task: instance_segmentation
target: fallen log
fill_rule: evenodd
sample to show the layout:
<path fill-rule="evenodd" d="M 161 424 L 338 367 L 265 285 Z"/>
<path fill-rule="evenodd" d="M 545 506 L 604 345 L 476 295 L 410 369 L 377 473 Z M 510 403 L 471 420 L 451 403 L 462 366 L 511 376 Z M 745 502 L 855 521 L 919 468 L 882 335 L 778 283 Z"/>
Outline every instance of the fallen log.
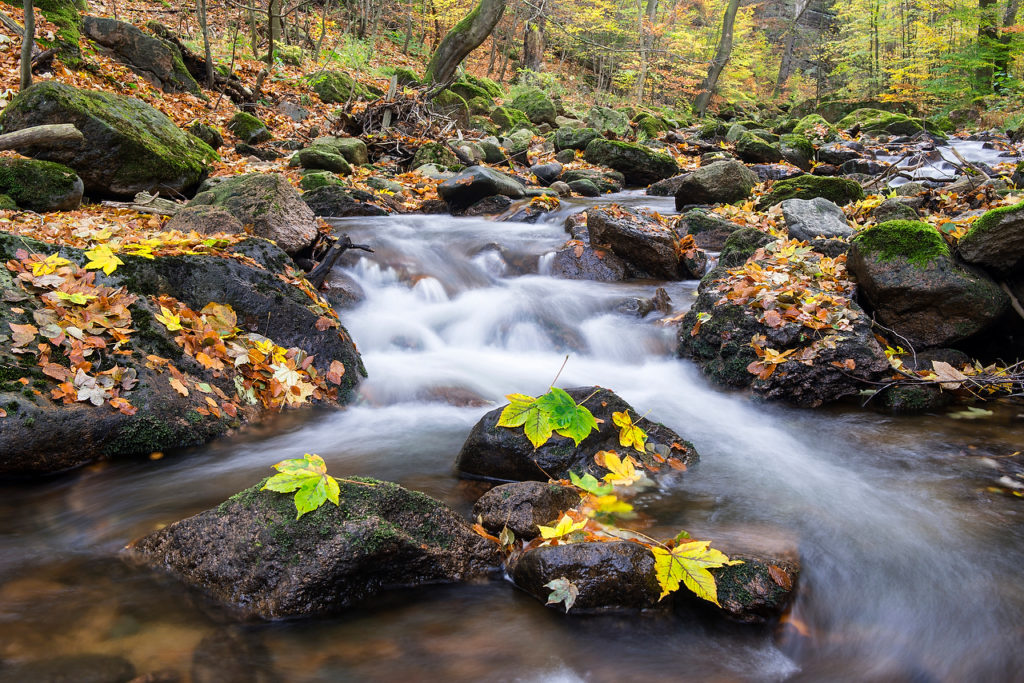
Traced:
<path fill-rule="evenodd" d="M 102 205 L 114 208 L 118 208 L 134 210 L 139 212 L 165 216 L 174 216 L 182 208 L 182 204 L 153 195 L 147 192 L 139 192 L 131 202 L 103 201 Z"/>
<path fill-rule="evenodd" d="M 0 135 L 0 150 L 20 149 L 35 146 L 52 146 L 79 145 L 85 140 L 83 135 L 73 124 L 51 124 L 31 127 Z"/>

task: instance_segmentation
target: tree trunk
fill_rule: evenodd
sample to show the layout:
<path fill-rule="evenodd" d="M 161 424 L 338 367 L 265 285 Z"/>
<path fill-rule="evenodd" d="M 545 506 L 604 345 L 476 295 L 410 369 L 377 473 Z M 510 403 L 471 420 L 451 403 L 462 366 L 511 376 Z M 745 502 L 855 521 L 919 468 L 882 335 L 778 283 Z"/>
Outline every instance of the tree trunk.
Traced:
<path fill-rule="evenodd" d="M 281 0 L 269 0 L 268 5 L 268 49 L 266 59 L 268 66 L 273 66 L 275 45 L 279 40 L 281 35 L 281 23 L 280 19 L 281 11 Z"/>
<path fill-rule="evenodd" d="M 543 63 L 543 52 L 544 46 L 543 25 L 544 19 L 542 15 L 527 22 L 524 33 L 522 68 L 534 72 L 541 71 Z"/>
<path fill-rule="evenodd" d="M 995 14 L 997 0 L 978 0 L 978 45 L 981 58 L 990 62 L 978 68 L 975 73 L 979 88 L 986 92 L 991 89 L 994 71 L 991 52 L 993 48 L 998 42 L 998 31 Z"/>
<path fill-rule="evenodd" d="M 20 89 L 25 91 L 32 83 L 32 66 L 31 61 L 34 44 L 35 29 L 34 20 L 34 4 L 33 0 L 24 0 L 23 6 L 24 10 L 24 30 L 21 50 L 20 65 Z"/>
<path fill-rule="evenodd" d="M 1013 34 L 1004 30 L 1016 24 L 1016 17 L 1019 10 L 1020 0 L 1010 0 L 1005 9 L 1002 24 L 1003 30 L 999 38 L 998 54 L 994 62 L 994 69 L 997 76 L 1004 78 L 1009 75 L 1009 67 L 1011 55 L 1011 42 Z M 999 80 L 996 84 L 998 92 L 1005 92 L 1006 88 L 1005 83 Z"/>
<path fill-rule="evenodd" d="M 637 101 L 642 100 L 643 92 L 649 65 L 649 54 L 654 40 L 653 27 L 657 12 L 658 0 L 647 0 L 645 11 L 639 13 L 639 32 L 640 60 L 639 71 L 632 95 Z"/>
<path fill-rule="evenodd" d="M 694 103 L 694 109 L 698 116 L 704 116 L 716 87 L 720 76 L 726 65 L 731 55 L 735 17 L 739 6 L 739 0 L 730 0 L 725 12 L 719 42 L 715 56 L 711 63 L 708 74 L 703 83 Z"/>
<path fill-rule="evenodd" d="M 206 0 L 197 0 L 197 13 L 203 39 L 205 59 L 206 59 L 206 84 L 207 88 L 212 90 L 214 87 L 214 72 L 208 25 Z"/>
<path fill-rule="evenodd" d="M 44 146 L 48 147 L 80 145 L 84 140 L 83 134 L 72 124 L 49 124 L 26 128 L 6 134 L 0 135 L 0 150 L 20 149 L 35 146 Z"/>
<path fill-rule="evenodd" d="M 458 66 L 467 55 L 484 42 L 500 19 L 505 9 L 506 0 L 481 0 L 475 9 L 455 26 L 445 37 L 437 47 L 432 56 L 426 71 L 426 81 L 436 83 L 443 83 L 451 81 Z"/>

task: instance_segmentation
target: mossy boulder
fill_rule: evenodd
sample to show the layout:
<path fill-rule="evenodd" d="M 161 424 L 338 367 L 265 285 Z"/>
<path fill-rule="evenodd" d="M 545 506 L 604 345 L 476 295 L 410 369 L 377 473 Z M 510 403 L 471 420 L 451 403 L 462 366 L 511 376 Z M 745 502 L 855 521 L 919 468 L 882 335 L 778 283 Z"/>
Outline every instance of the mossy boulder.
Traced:
<path fill-rule="evenodd" d="M 544 91 L 538 88 L 528 88 L 513 99 L 511 105 L 524 113 L 531 123 L 539 125 L 545 123 L 554 127 L 557 112 L 554 104 Z"/>
<path fill-rule="evenodd" d="M 215 128 L 207 124 L 196 121 L 188 127 L 188 132 L 209 146 L 212 150 L 217 150 L 224 145 L 224 140 L 222 134 Z"/>
<path fill-rule="evenodd" d="M 460 96 L 468 102 L 475 98 L 479 98 L 486 103 L 493 103 L 493 96 L 484 88 L 465 80 L 460 80 L 450 84 L 449 89 Z"/>
<path fill-rule="evenodd" d="M 165 256 L 149 259 L 120 254 L 123 263 L 111 275 L 97 274 L 97 283 L 115 288 L 123 286 L 139 298 L 127 307 L 131 318 L 127 344 L 133 355 L 113 358 L 93 357 L 94 371 L 111 369 L 115 363 L 136 372 L 137 385 L 121 393 L 138 411 L 129 416 L 106 405 L 95 406 L 86 401 L 67 404 L 49 398 L 58 382 L 40 372 L 32 355 L 10 353 L 10 344 L 0 345 L 0 404 L 9 412 L 0 429 L 0 475 L 41 475 L 62 471 L 107 458 L 146 457 L 155 452 L 200 445 L 264 413 L 260 407 L 241 405 L 233 418 L 225 412 L 202 414 L 197 410 L 209 411 L 205 394 L 193 382 L 207 383 L 229 397 L 237 396 L 232 371 L 215 373 L 182 351 L 173 338 L 177 335 L 155 319 L 161 308 L 150 297 L 169 295 L 198 311 L 211 302 L 229 304 L 236 313 L 242 333 L 264 334 L 285 348 L 297 346 L 311 356 L 318 373 L 326 373 L 334 359 L 346 366 L 337 401 L 348 402 L 365 370 L 347 333 L 339 328 L 317 329 L 316 322 L 323 314 L 304 291 L 279 279 L 293 263 L 281 250 L 263 239 L 248 239 L 217 254 Z M 4 263 L 26 248 L 41 254 L 57 253 L 81 266 L 89 260 L 82 250 L 49 244 L 0 232 L 0 258 Z M 45 308 L 37 297 L 13 304 L 0 301 L 0 323 L 6 331 L 9 323 L 32 324 L 34 310 Z M 147 354 L 166 358 L 188 376 L 189 396 L 182 396 L 169 385 L 167 370 L 145 362 Z M 0 274 L 0 284 L 6 292 L 22 291 L 8 275 Z M 27 391 L 17 378 L 26 378 L 39 392 Z M 56 353 L 51 357 L 58 365 L 64 358 Z"/>
<path fill-rule="evenodd" d="M 748 198 L 758 181 L 757 176 L 741 162 L 734 160 L 722 160 L 702 166 L 687 176 L 680 184 L 675 195 L 676 210 L 680 210 L 686 206 L 700 204 L 730 203 Z"/>
<path fill-rule="evenodd" d="M 352 174 L 352 168 L 348 161 L 332 147 L 315 143 L 310 146 L 296 152 L 289 161 L 289 166 L 313 170 L 322 170 L 345 175 Z"/>
<path fill-rule="evenodd" d="M 33 5 L 47 20 L 57 26 L 57 30 L 53 35 L 45 34 L 37 35 L 37 42 L 45 49 L 55 49 L 58 55 L 65 64 L 72 67 L 77 67 L 82 64 L 82 56 L 79 44 L 81 33 L 81 19 L 80 12 L 86 8 L 85 3 L 77 0 L 36 0 Z M 5 0 L 10 4 L 21 7 L 18 3 Z"/>
<path fill-rule="evenodd" d="M 467 104 L 471 115 L 471 123 L 475 124 L 477 119 L 483 116 L 487 116 L 493 108 L 493 101 L 482 97 L 475 97 L 467 100 Z"/>
<path fill-rule="evenodd" d="M 86 16 L 82 22 L 82 29 L 88 38 L 104 48 L 118 60 L 124 63 L 135 72 L 153 83 L 165 92 L 189 92 L 201 96 L 200 87 L 184 64 L 180 50 L 177 46 L 160 38 L 145 33 L 131 24 L 103 17 Z"/>
<path fill-rule="evenodd" d="M 594 386 L 566 390 L 577 402 L 591 396 L 587 406 L 596 418 L 604 421 L 598 423 L 599 428 L 575 446 L 573 440 L 556 434 L 536 450 L 520 428 L 499 427 L 497 423 L 504 406 L 495 409 L 484 415 L 472 429 L 457 458 L 456 468 L 462 476 L 507 481 L 547 481 L 549 476 L 556 479 L 567 478 L 571 470 L 581 476 L 588 472 L 601 479 L 608 471 L 597 465 L 593 457 L 599 450 L 620 450 L 619 429 L 613 424 L 612 413 L 627 411 L 635 416 L 641 414 L 612 391 Z M 694 465 L 700 457 L 693 445 L 666 426 L 648 419 L 643 422 L 651 448 L 672 447 L 674 455 L 687 465 Z M 657 464 L 653 451 L 632 454 L 645 464 Z M 683 450 L 671 446 L 677 443 Z"/>
<path fill-rule="evenodd" d="M 224 207 L 244 225 L 251 226 L 252 234 L 275 241 L 281 249 L 290 254 L 296 254 L 311 245 L 316 236 L 318 225 L 312 211 L 308 208 L 295 188 L 280 174 L 251 173 L 226 178 L 208 190 L 198 194 L 188 205 L 211 205 Z"/>
<path fill-rule="evenodd" d="M 652 115 L 648 113 L 642 113 L 633 120 L 637 126 L 637 134 L 649 139 L 656 139 L 660 133 L 669 130 L 670 126 L 663 118 Z"/>
<path fill-rule="evenodd" d="M 1001 277 L 1014 276 L 1020 277 L 1024 263 L 1024 202 L 1015 205 L 990 210 L 980 217 L 958 244 L 958 253 L 967 262 L 981 267 Z"/>
<path fill-rule="evenodd" d="M 573 169 L 568 171 L 564 171 L 561 177 L 562 181 L 567 183 L 575 189 L 573 183 L 580 180 L 587 180 L 599 189 L 599 193 L 613 192 L 617 192 L 623 189 L 624 181 L 624 176 L 620 173 L 616 171 L 603 172 L 595 169 Z"/>
<path fill-rule="evenodd" d="M 449 89 L 445 89 L 436 94 L 430 102 L 430 110 L 434 113 L 453 119 L 460 128 L 468 128 L 470 120 L 470 110 L 468 104 L 464 98 L 455 92 Z"/>
<path fill-rule="evenodd" d="M 87 193 L 96 197 L 132 197 L 141 191 L 187 194 L 206 176 L 208 164 L 217 158 L 216 153 L 203 142 L 179 129 L 167 116 L 138 99 L 101 92 L 81 90 L 56 81 L 45 81 L 34 84 L 17 95 L 0 116 L 0 126 L 5 133 L 39 125 L 63 123 L 74 124 L 83 134 L 85 143 L 73 149 L 49 146 L 27 147 L 17 150 L 24 155 L 64 164 L 72 169 L 82 178 Z"/>
<path fill-rule="evenodd" d="M 498 98 L 504 96 L 504 91 L 500 85 L 492 79 L 485 77 L 478 77 L 466 72 L 461 79 L 484 90 L 488 94 L 490 98 Z"/>
<path fill-rule="evenodd" d="M 243 142 L 250 145 L 256 145 L 270 140 L 272 135 L 265 124 L 256 117 L 246 112 L 240 111 L 235 113 L 226 127 L 231 132 Z"/>
<path fill-rule="evenodd" d="M 784 160 L 806 172 L 810 170 L 814 159 L 815 151 L 813 144 L 803 135 L 795 134 L 784 134 L 780 136 L 779 149 Z"/>
<path fill-rule="evenodd" d="M 37 160 L 2 158 L 0 162 L 0 193 L 9 197 L 21 208 L 41 213 L 74 210 L 80 205 L 84 189 L 83 182 L 76 173 L 69 168 L 57 163 Z"/>
<path fill-rule="evenodd" d="M 744 226 L 734 223 L 719 215 L 702 208 L 694 208 L 684 214 L 686 230 L 687 234 L 692 235 L 699 246 L 704 249 L 710 249 L 716 251 L 721 251 L 732 234 Z"/>
<path fill-rule="evenodd" d="M 463 165 L 451 149 L 445 144 L 432 142 L 428 142 L 420 146 L 414 155 L 411 166 L 414 169 L 427 164 L 432 164 L 443 170 L 461 170 Z"/>
<path fill-rule="evenodd" d="M 581 128 L 564 126 L 557 130 L 554 137 L 554 143 L 556 151 L 567 150 L 585 150 L 588 144 L 592 141 L 602 137 L 600 133 L 595 129 L 591 128 Z"/>
<path fill-rule="evenodd" d="M 301 47 L 297 45 L 282 45 L 276 49 L 276 54 L 278 59 L 285 64 L 301 68 L 303 59 L 303 51 Z"/>
<path fill-rule="evenodd" d="M 339 104 L 360 99 L 373 99 L 366 89 L 358 82 L 348 74 L 337 71 L 324 71 L 306 78 L 306 82 L 309 86 L 325 104 Z"/>
<path fill-rule="evenodd" d="M 924 130 L 920 123 L 904 114 L 885 111 L 873 108 L 861 108 L 853 111 L 844 117 L 835 125 L 839 128 L 853 132 L 884 133 L 892 135 L 913 135 Z"/>
<path fill-rule="evenodd" d="M 702 140 L 709 140 L 726 136 L 730 126 L 719 120 L 713 119 L 704 122 L 698 131 L 697 136 Z"/>
<path fill-rule="evenodd" d="M 585 152 L 585 158 L 589 163 L 606 166 L 623 174 L 627 185 L 644 186 L 676 175 L 679 171 L 678 163 L 668 154 L 661 153 L 643 145 L 597 138 L 588 143 Z"/>
<path fill-rule="evenodd" d="M 803 136 L 808 139 L 819 143 L 824 142 L 830 142 L 838 139 L 838 133 L 835 127 L 818 114 L 815 113 L 805 116 L 795 123 L 791 130 L 792 133 Z"/>
<path fill-rule="evenodd" d="M 170 525 L 133 543 L 126 552 L 135 562 L 168 573 L 242 615 L 267 619 L 331 614 L 387 589 L 464 581 L 487 576 L 500 562 L 499 546 L 476 534 L 457 514 L 435 499 L 389 482 L 351 476 L 339 481 L 339 505 L 329 502 L 297 519 L 292 495 L 263 490 L 260 483 L 233 496 L 218 507 Z"/>
<path fill-rule="evenodd" d="M 299 186 L 303 191 L 308 192 L 330 185 L 341 185 L 344 183 L 335 173 L 327 171 L 312 171 L 314 172 L 304 173 L 299 182 Z"/>
<path fill-rule="evenodd" d="M 810 175 L 805 174 L 792 178 L 777 181 L 771 188 L 767 194 L 762 197 L 759 203 L 759 208 L 763 210 L 788 199 L 812 199 L 816 197 L 822 197 L 842 207 L 850 202 L 865 198 L 864 192 L 861 186 L 854 181 L 842 178 Z"/>
<path fill-rule="evenodd" d="M 584 120 L 587 127 L 594 129 L 603 134 L 609 132 L 619 137 L 626 137 L 632 130 L 629 124 L 629 117 L 618 111 L 606 107 L 596 106 L 590 109 Z"/>
<path fill-rule="evenodd" d="M 940 233 L 927 224 L 915 221 L 890 221 L 861 232 L 853 240 L 848 259 L 849 271 L 858 284 L 858 291 L 882 324 L 894 330 L 916 348 L 950 346 L 979 334 L 999 319 L 1009 305 L 1008 297 L 991 278 L 962 269 L 953 261 L 950 250 Z"/>
<path fill-rule="evenodd" d="M 509 131 L 514 129 L 522 124 L 529 125 L 530 121 L 525 113 L 512 107 L 499 106 L 495 108 L 490 115 L 491 120 L 497 125 L 502 132 Z"/>
<path fill-rule="evenodd" d="M 738 156 L 745 161 L 752 163 L 776 163 L 782 160 L 783 156 L 779 146 L 765 141 L 763 138 L 750 131 L 745 131 L 735 140 L 735 149 Z"/>
<path fill-rule="evenodd" d="M 333 152 L 342 156 L 352 165 L 361 165 L 369 163 L 368 149 L 366 145 L 361 139 L 354 137 L 340 137 L 327 136 L 314 139 L 314 144 L 318 145 L 331 149 Z"/>
<path fill-rule="evenodd" d="M 395 67 L 393 72 L 397 79 L 398 85 L 403 86 L 420 87 L 423 83 L 421 78 L 414 70 L 404 67 Z"/>

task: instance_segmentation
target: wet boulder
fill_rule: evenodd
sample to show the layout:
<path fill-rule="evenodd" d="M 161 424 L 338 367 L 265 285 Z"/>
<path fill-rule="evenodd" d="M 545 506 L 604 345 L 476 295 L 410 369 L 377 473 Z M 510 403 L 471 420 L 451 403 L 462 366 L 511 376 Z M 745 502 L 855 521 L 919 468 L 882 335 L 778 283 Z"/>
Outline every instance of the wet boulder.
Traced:
<path fill-rule="evenodd" d="M 819 197 L 810 200 L 794 199 L 782 201 L 781 207 L 787 226 L 790 238 L 807 241 L 820 236 L 828 239 L 847 238 L 853 235 L 853 230 L 849 225 L 842 210 L 829 200 Z"/>
<path fill-rule="evenodd" d="M 131 24 L 103 17 L 87 16 L 82 18 L 82 31 L 90 39 L 107 50 L 104 50 L 165 92 L 189 92 L 197 95 L 201 93 L 199 86 L 186 68 L 178 47 L 169 42 L 143 32 Z"/>
<path fill-rule="evenodd" d="M 339 480 L 340 493 L 337 507 L 329 502 L 297 519 L 293 496 L 261 489 L 261 484 L 245 490 L 212 509 L 170 525 L 133 543 L 126 552 L 134 562 L 168 573 L 244 616 L 272 619 L 331 614 L 390 588 L 465 581 L 487 576 L 500 561 L 499 547 L 475 533 L 456 513 L 430 497 L 388 482 L 362 478 Z"/>
<path fill-rule="evenodd" d="M 730 235 L 744 226 L 732 222 L 706 209 L 700 208 L 694 208 L 684 214 L 686 232 L 694 237 L 696 243 L 702 248 L 717 251 L 722 250 Z"/>
<path fill-rule="evenodd" d="M 757 176 L 741 162 L 732 160 L 714 162 L 699 168 L 690 174 L 679 186 L 675 195 L 676 210 L 681 210 L 688 205 L 726 203 L 732 203 L 749 197 L 754 186 L 758 181 Z"/>
<path fill-rule="evenodd" d="M 800 572 L 800 564 L 795 561 L 740 554 L 729 554 L 730 560 L 740 560 L 742 564 L 724 566 L 709 570 L 715 579 L 721 611 L 729 619 L 743 623 L 767 623 L 780 617 L 790 606 L 795 596 Z M 693 605 L 699 599 L 693 596 L 687 600 Z M 678 595 L 681 599 L 687 595 L 682 590 Z"/>
<path fill-rule="evenodd" d="M 51 146 L 27 146 L 17 150 L 26 156 L 59 163 L 72 168 L 83 181 L 86 192 L 95 197 L 133 198 L 137 192 L 188 194 L 206 176 L 208 165 L 218 157 L 209 146 L 178 128 L 167 116 L 138 99 L 103 92 L 82 90 L 53 80 L 38 82 L 18 94 L 0 115 L 0 126 L 6 133 L 40 125 L 65 123 L 74 125 L 84 134 L 85 142 L 74 148 Z"/>
<path fill-rule="evenodd" d="M 589 181 L 598 189 L 599 193 L 616 192 L 622 190 L 625 180 L 623 174 L 616 171 L 610 171 L 604 172 L 594 169 L 573 169 L 563 173 L 561 179 L 572 187 L 576 192 L 576 188 L 572 186 L 575 181 L 584 180 Z"/>
<path fill-rule="evenodd" d="M 531 167 L 530 170 L 537 179 L 540 184 L 544 186 L 549 186 L 558 180 L 563 170 L 562 164 L 557 162 L 543 164 L 538 164 Z"/>
<path fill-rule="evenodd" d="M 510 176 L 490 168 L 482 166 L 474 166 L 464 170 L 457 176 L 443 182 L 437 187 L 438 195 L 453 209 L 457 210 L 467 208 L 487 196 L 502 195 L 517 199 L 525 196 L 524 185 Z"/>
<path fill-rule="evenodd" d="M 52 162 L 29 159 L 1 158 L 0 163 L 0 193 L 13 199 L 19 208 L 41 213 L 56 211 L 69 211 L 79 208 L 84 190 L 83 182 L 76 173 L 66 166 Z"/>
<path fill-rule="evenodd" d="M 572 192 L 583 197 L 598 197 L 602 194 L 602 190 L 591 180 L 587 178 L 580 178 L 567 182 L 567 185 Z"/>
<path fill-rule="evenodd" d="M 575 613 L 628 611 L 655 608 L 658 604 L 661 590 L 656 577 L 654 557 L 645 546 L 627 541 L 612 542 L 581 542 L 534 548 L 517 557 L 507 569 L 516 585 L 545 604 L 551 591 L 545 584 L 560 578 L 567 578 L 579 591 L 572 609 Z M 563 605 L 555 604 L 553 608 L 564 609 Z"/>
<path fill-rule="evenodd" d="M 565 511 L 575 507 L 580 504 L 580 494 L 578 489 L 557 484 L 534 481 L 523 481 L 496 486 L 476 501 L 473 511 L 474 518 L 480 518 L 485 529 L 496 535 L 506 526 L 514 533 L 517 539 L 528 541 L 539 535 L 538 525 L 545 525 L 555 520 Z"/>
<path fill-rule="evenodd" d="M 577 402 L 587 399 L 585 405 L 600 422 L 598 431 L 592 431 L 577 447 L 571 439 L 555 434 L 536 450 L 520 428 L 505 428 L 497 425 L 504 406 L 488 412 L 472 429 L 457 458 L 456 467 L 460 475 L 465 477 L 508 481 L 546 481 L 550 478 L 568 478 L 570 470 L 579 474 L 590 473 L 602 478 L 608 471 L 594 463 L 593 455 L 602 450 L 620 450 L 619 429 L 613 424 L 612 413 L 627 411 L 634 416 L 642 414 L 609 390 L 598 387 L 585 387 L 566 390 Z M 664 425 L 645 419 L 643 427 L 647 433 L 649 447 L 660 449 L 670 448 L 672 456 L 678 458 L 684 466 L 694 464 L 699 458 L 694 446 Z M 630 453 L 646 466 L 659 466 L 651 454 L 634 451 Z"/>
<path fill-rule="evenodd" d="M 699 277 L 704 274 L 698 253 L 695 263 L 684 263 L 678 250 L 679 238 L 671 227 L 662 219 L 644 210 L 616 209 L 593 207 L 586 212 L 591 245 L 608 245 L 612 251 L 640 274 L 645 273 L 657 279 L 673 280 L 688 277 Z"/>
<path fill-rule="evenodd" d="M 848 259 L 849 271 L 856 281 L 861 295 L 883 325 L 890 327 L 917 348 L 949 346 L 978 334 L 998 320 L 1009 304 L 1008 298 L 995 282 L 982 274 L 969 272 L 956 264 L 942 236 L 928 224 L 912 221 L 890 221 L 861 232 L 854 238 Z"/>
<path fill-rule="evenodd" d="M 214 185 L 209 190 L 199 193 L 188 206 L 209 205 L 220 206 L 237 218 L 242 225 L 252 225 L 252 234 L 275 241 L 286 252 L 293 255 L 311 245 L 317 234 L 318 226 L 314 213 L 303 201 L 296 189 L 280 174 L 249 173 L 228 178 Z"/>
<path fill-rule="evenodd" d="M 822 197 L 839 206 L 843 206 L 855 200 L 863 199 L 865 195 L 862 188 L 857 182 L 846 179 L 833 177 L 810 175 L 804 175 L 777 181 L 761 199 L 758 206 L 761 211 L 789 199 L 803 199 L 807 200 Z"/>
<path fill-rule="evenodd" d="M 752 163 L 776 163 L 784 159 L 779 145 L 768 142 L 754 133 L 746 130 L 735 140 L 735 149 L 737 154 L 742 160 Z"/>
<path fill-rule="evenodd" d="M 818 147 L 817 154 L 818 160 L 823 163 L 829 164 L 837 167 L 849 161 L 861 158 L 861 152 L 851 148 L 842 143 L 832 143 Z"/>
<path fill-rule="evenodd" d="M 585 152 L 585 159 L 590 163 L 609 167 L 623 174 L 626 185 L 645 186 L 656 181 L 672 177 L 679 172 L 678 165 L 672 157 L 642 145 L 618 141 L 601 139 L 593 139 L 587 146 Z"/>
<path fill-rule="evenodd" d="M 628 279 L 628 266 L 623 260 L 607 249 L 593 247 L 577 240 L 573 240 L 557 251 L 551 265 L 551 275 L 563 279 L 586 280 L 604 282 L 618 282 Z"/>
<path fill-rule="evenodd" d="M 1016 275 L 1019 280 L 1024 264 L 1024 202 L 1013 206 L 994 209 L 987 212 L 973 224 L 971 228 L 958 244 L 958 252 L 965 261 L 980 267 L 997 276 L 1004 277 Z"/>
<path fill-rule="evenodd" d="M 370 200 L 372 196 L 368 196 L 367 193 L 356 190 L 351 190 L 339 185 L 327 185 L 302 194 L 302 200 L 316 216 L 337 218 L 342 217 L 365 216 L 379 216 L 388 215 L 389 211 Z"/>
<path fill-rule="evenodd" d="M 646 190 L 646 194 L 652 196 L 673 197 L 676 193 L 688 174 L 681 174 L 652 183 Z"/>

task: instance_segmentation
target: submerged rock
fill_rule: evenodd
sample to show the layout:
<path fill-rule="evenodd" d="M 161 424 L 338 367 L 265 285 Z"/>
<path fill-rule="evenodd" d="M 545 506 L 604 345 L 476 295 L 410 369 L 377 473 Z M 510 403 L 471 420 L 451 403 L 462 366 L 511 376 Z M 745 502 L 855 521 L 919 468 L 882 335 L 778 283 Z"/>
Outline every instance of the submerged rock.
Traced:
<path fill-rule="evenodd" d="M 613 424 L 612 413 L 627 411 L 633 416 L 641 415 L 613 392 L 599 387 L 585 387 L 565 390 L 578 402 L 587 398 L 585 405 L 602 424 L 577 446 L 571 439 L 554 434 L 548 442 L 535 449 L 521 429 L 496 426 L 503 407 L 488 412 L 472 429 L 457 458 L 456 467 L 461 476 L 508 481 L 546 481 L 550 478 L 568 478 L 570 470 L 581 475 L 588 472 L 600 477 L 608 472 L 594 462 L 593 455 L 602 450 L 620 450 L 619 429 Z M 662 424 L 646 420 L 642 423 L 651 447 L 669 448 L 682 465 L 693 465 L 699 457 L 693 445 Z M 651 454 L 632 451 L 632 455 L 646 465 L 658 467 Z"/>
<path fill-rule="evenodd" d="M 390 588 L 465 581 L 487 576 L 501 560 L 498 546 L 472 531 L 468 524 L 446 506 L 430 497 L 389 482 L 361 478 L 341 481 L 338 507 L 329 502 L 297 519 L 292 495 L 260 490 L 261 484 L 245 490 L 215 508 L 173 524 L 133 543 L 126 551 L 129 559 L 169 574 L 246 616 L 269 619 L 330 614 Z"/>
<path fill-rule="evenodd" d="M 571 242 L 556 252 L 551 267 L 552 276 L 567 279 L 612 282 L 624 281 L 628 278 L 628 269 L 626 263 L 612 252 L 601 248 L 596 248 L 580 242 Z"/>
<path fill-rule="evenodd" d="M 514 534 L 517 539 L 527 541 L 539 535 L 538 525 L 547 524 L 558 518 L 559 514 L 580 504 L 580 493 L 578 489 L 557 484 L 534 481 L 523 481 L 496 486 L 478 499 L 474 505 L 473 516 L 482 518 L 482 525 L 489 531 L 497 535 L 506 525 Z"/>
<path fill-rule="evenodd" d="M 32 661 L 0 667 L 0 683 L 127 683 L 135 678 L 136 670 L 132 663 L 123 657 L 101 654 L 77 654 L 73 655 L 55 655 L 42 660 Z"/>

